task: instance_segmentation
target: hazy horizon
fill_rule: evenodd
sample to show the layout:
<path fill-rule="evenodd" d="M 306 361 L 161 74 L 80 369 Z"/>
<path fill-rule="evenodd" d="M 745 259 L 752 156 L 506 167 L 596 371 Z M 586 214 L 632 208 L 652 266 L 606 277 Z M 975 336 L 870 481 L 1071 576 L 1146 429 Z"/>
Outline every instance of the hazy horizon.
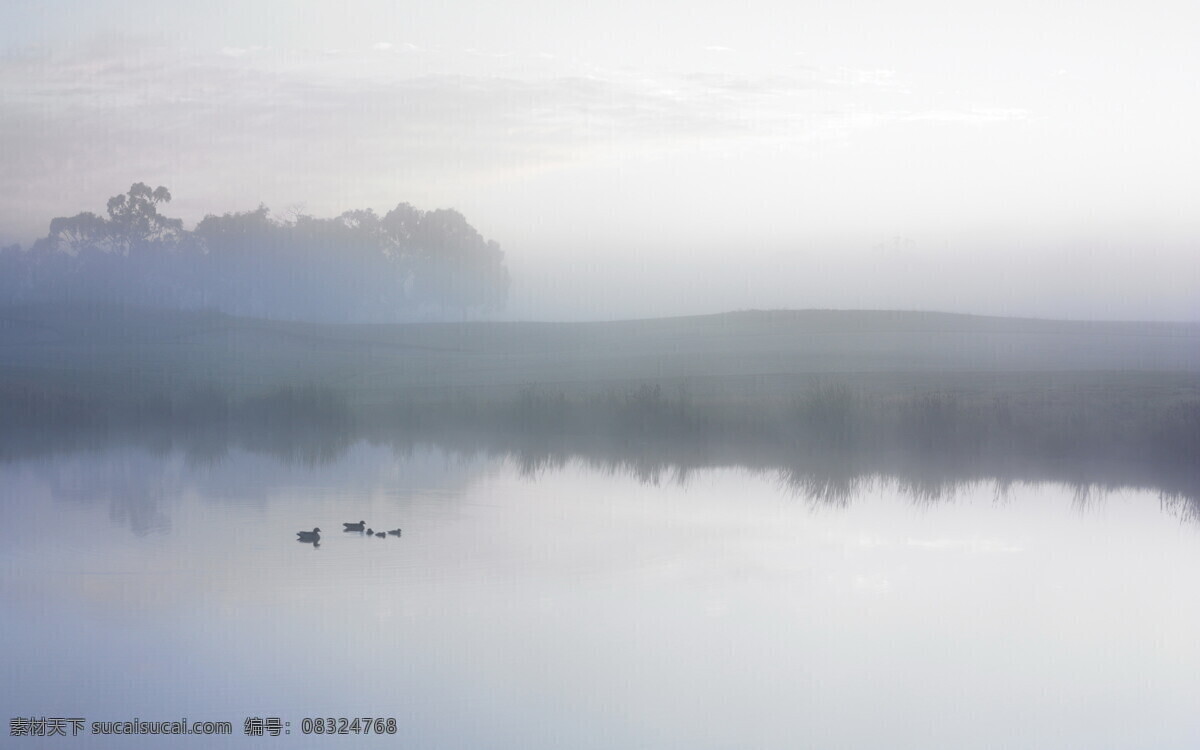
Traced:
<path fill-rule="evenodd" d="M 11 736 L 88 735 L 85 746 L 175 746 L 160 730 L 215 737 L 286 736 L 289 747 L 387 743 L 416 748 L 1032 747 L 1200 747 L 1200 597 L 1200 211 L 1200 85 L 1196 3 L 884 2 L 497 2 L 0 0 L 0 502 L 9 514 L 0 600 Z"/>
<path fill-rule="evenodd" d="M 529 2 L 400 8 L 368 1 L 340 13 L 327 3 L 215 3 L 200 9 L 138 2 L 7 4 L 0 39 L 1 244 L 36 240 L 54 217 L 103 210 L 106 200 L 139 181 L 169 187 L 175 199 L 164 212 L 192 226 L 205 215 L 269 206 L 276 217 L 300 211 L 328 217 L 353 208 L 454 208 L 504 250 L 513 281 L 503 319 L 604 320 L 781 308 L 892 309 L 1071 319 L 1200 321 L 1200 221 L 1193 204 L 1200 172 L 1200 108 L 1190 32 L 1200 11 L 1180 2 L 1117 9 L 1086 4 L 991 6 L 928 2 L 819 8 L 766 4 L 550 6 Z"/>

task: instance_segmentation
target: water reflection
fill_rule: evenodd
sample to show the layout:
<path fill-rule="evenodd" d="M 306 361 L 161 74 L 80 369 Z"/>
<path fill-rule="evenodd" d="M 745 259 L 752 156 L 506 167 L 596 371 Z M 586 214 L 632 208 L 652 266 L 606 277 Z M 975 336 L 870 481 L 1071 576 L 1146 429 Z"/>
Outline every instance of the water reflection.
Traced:
<path fill-rule="evenodd" d="M 541 748 L 676 747 L 1029 747 L 1052 735 L 1065 746 L 1187 747 L 1197 734 L 1192 709 L 1200 607 L 1192 593 L 1200 554 L 1196 528 L 1165 519 L 1146 493 L 1076 494 L 1062 486 L 978 479 L 949 485 L 868 473 L 856 459 L 824 472 L 759 464 L 706 469 L 679 458 L 537 451 L 360 440 L 333 462 L 290 463 L 234 446 L 218 461 L 198 466 L 181 455 L 128 444 L 0 464 L 6 521 L 0 532 L 7 559 L 0 602 L 12 678 L 0 691 L 13 716 L 61 711 L 103 721 L 136 715 L 241 721 L 246 713 L 279 713 L 295 727 L 304 715 L 396 716 L 398 736 L 354 740 L 372 746 Z M 297 547 L 299 529 L 337 529 L 350 518 L 363 520 L 363 532 L 322 533 L 317 556 Z M 134 525 L 110 505 L 147 499 L 162 526 Z M 292 735 L 288 745 L 322 748 L 329 739 Z M 365 538 L 402 523 L 399 539 Z M 54 535 L 26 532 L 53 525 Z"/>
<path fill-rule="evenodd" d="M 476 431 L 425 436 L 393 431 L 351 438 L 342 432 L 323 444 L 319 432 L 269 441 L 207 436 L 197 444 L 182 438 L 163 442 L 158 435 L 129 434 L 83 446 L 77 434 L 58 442 L 40 441 L 37 453 L 7 457 L 7 465 L 38 474 L 54 499 L 75 503 L 106 504 L 111 519 L 141 535 L 169 531 L 171 522 L 162 501 L 193 486 L 207 496 L 259 507 L 271 493 L 300 479 L 343 487 L 371 486 L 378 478 L 378 466 L 364 466 L 355 445 L 370 445 L 400 459 L 436 450 L 447 461 L 470 467 L 497 460 L 511 462 L 523 477 L 536 478 L 577 463 L 595 472 L 632 477 L 644 485 L 685 484 L 695 472 L 716 467 L 735 467 L 776 477 L 791 495 L 814 505 L 843 506 L 878 483 L 892 483 L 914 504 L 949 501 L 966 489 L 986 483 L 999 498 L 1016 483 L 1050 483 L 1068 486 L 1079 505 L 1122 489 L 1146 490 L 1159 494 L 1163 510 L 1191 521 L 1200 520 L 1200 461 L 1177 462 L 1116 455 L 1044 455 L 1014 450 L 933 450 L 918 441 L 905 449 L 869 450 L 861 446 L 724 441 L 646 440 L 631 441 L 595 440 L 554 441 L 504 437 Z M 365 522 L 342 522 L 345 532 L 365 533 Z M 469 473 L 457 479 L 446 473 L 437 481 L 470 482 Z"/>

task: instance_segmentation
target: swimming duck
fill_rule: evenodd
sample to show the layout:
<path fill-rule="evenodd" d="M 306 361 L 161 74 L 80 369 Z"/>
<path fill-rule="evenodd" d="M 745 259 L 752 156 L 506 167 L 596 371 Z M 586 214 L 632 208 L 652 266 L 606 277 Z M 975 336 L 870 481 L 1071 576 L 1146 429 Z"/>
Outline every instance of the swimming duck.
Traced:
<path fill-rule="evenodd" d="M 376 534 L 375 532 L 375 536 L 379 538 L 383 538 L 387 536 L 385 532 L 377 532 Z"/>
<path fill-rule="evenodd" d="M 374 534 L 374 530 L 370 528 L 366 528 L 366 535 L 371 536 Z"/>
<path fill-rule="evenodd" d="M 397 536 L 397 537 L 401 536 L 402 529 L 399 528 L 385 532 L 390 535 Z"/>
<path fill-rule="evenodd" d="M 301 531 L 297 532 L 299 541 L 310 542 L 315 542 L 319 541 L 320 535 L 320 528 L 315 528 L 311 531 Z"/>
<path fill-rule="evenodd" d="M 365 527 L 365 521 L 360 521 L 356 523 L 343 523 L 344 531 L 355 531 L 362 532 Z"/>

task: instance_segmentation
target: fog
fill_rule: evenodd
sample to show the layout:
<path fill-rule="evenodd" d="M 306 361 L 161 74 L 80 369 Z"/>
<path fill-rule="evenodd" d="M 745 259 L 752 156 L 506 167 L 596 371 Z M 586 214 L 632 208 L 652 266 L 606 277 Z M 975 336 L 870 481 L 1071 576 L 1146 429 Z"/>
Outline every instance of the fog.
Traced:
<path fill-rule="evenodd" d="M 0 604 L 12 736 L 50 736 L 65 723 L 189 717 L 237 735 L 291 734 L 292 747 L 325 747 L 332 732 L 405 747 L 1198 747 L 1195 576 L 1200 545 L 1200 100 L 1194 3 L 980 2 L 495 2 L 0 0 L 0 502 L 6 509 Z M 161 746 L 160 737 L 95 737 L 87 746 Z"/>
<path fill-rule="evenodd" d="M 1157 3 L 1126 9 L 1074 4 L 991 7 L 930 2 L 799 9 L 780 2 L 760 5 L 545 7 L 535 3 L 409 8 L 362 2 L 350 13 L 330 13 L 327 4 L 215 4 L 200 11 L 146 2 L 56 3 L 10 7 L 0 38 L 0 83 L 6 91 L 0 130 L 5 168 L 0 176 L 0 245 L 35 241 L 54 217 L 95 210 L 136 180 L 171 188 L 171 213 L 192 228 L 205 216 L 269 206 L 276 216 L 304 213 L 326 217 L 369 206 L 382 214 L 403 201 L 423 209 L 452 208 L 504 249 L 513 281 L 503 318 L 576 320 L 677 315 L 755 308 L 904 309 L 1086 319 L 1200 320 L 1200 227 L 1193 209 L 1200 154 L 1194 137 L 1200 118 L 1191 38 L 1198 10 L 1187 4 Z"/>
<path fill-rule="evenodd" d="M 1195 247 L 1181 242 L 1155 244 L 1152 251 L 1130 251 L 1137 244 L 1108 237 L 1093 242 L 1060 240 L 1049 246 L 1030 237 L 979 243 L 976 254 L 958 252 L 946 240 L 923 243 L 906 237 L 892 237 L 871 246 L 837 242 L 739 246 L 733 268 L 716 250 L 706 253 L 702 244 L 639 257 L 633 252 L 602 261 L 600 253 L 532 261 L 512 252 L 508 256 L 513 282 L 505 319 L 600 320 L 703 314 L 729 310 L 802 308 L 830 309 L 929 310 L 990 315 L 1085 320 L 1200 320 Z"/>

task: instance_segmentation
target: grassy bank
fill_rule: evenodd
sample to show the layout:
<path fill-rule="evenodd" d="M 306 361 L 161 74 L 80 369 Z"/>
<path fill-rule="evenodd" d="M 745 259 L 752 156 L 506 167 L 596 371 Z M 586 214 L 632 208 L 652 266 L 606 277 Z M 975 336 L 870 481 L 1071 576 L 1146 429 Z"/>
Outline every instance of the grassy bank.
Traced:
<path fill-rule="evenodd" d="M 532 468 L 578 457 L 646 475 L 728 464 L 781 470 L 813 495 L 871 476 L 910 477 L 916 491 L 934 495 L 940 485 L 985 479 L 1149 487 L 1192 498 L 1200 497 L 1200 326 L 1156 324 L 1084 324 L 903 313 L 750 313 L 700 318 L 603 324 L 485 324 L 397 326 L 308 326 L 195 314 L 105 309 L 84 314 L 57 309 L 7 310 L 0 318 L 0 452 L 9 457 L 129 438 L 215 457 L 235 445 L 300 460 L 327 460 L 359 438 L 405 445 L 428 440 L 464 450 L 513 453 Z"/>

